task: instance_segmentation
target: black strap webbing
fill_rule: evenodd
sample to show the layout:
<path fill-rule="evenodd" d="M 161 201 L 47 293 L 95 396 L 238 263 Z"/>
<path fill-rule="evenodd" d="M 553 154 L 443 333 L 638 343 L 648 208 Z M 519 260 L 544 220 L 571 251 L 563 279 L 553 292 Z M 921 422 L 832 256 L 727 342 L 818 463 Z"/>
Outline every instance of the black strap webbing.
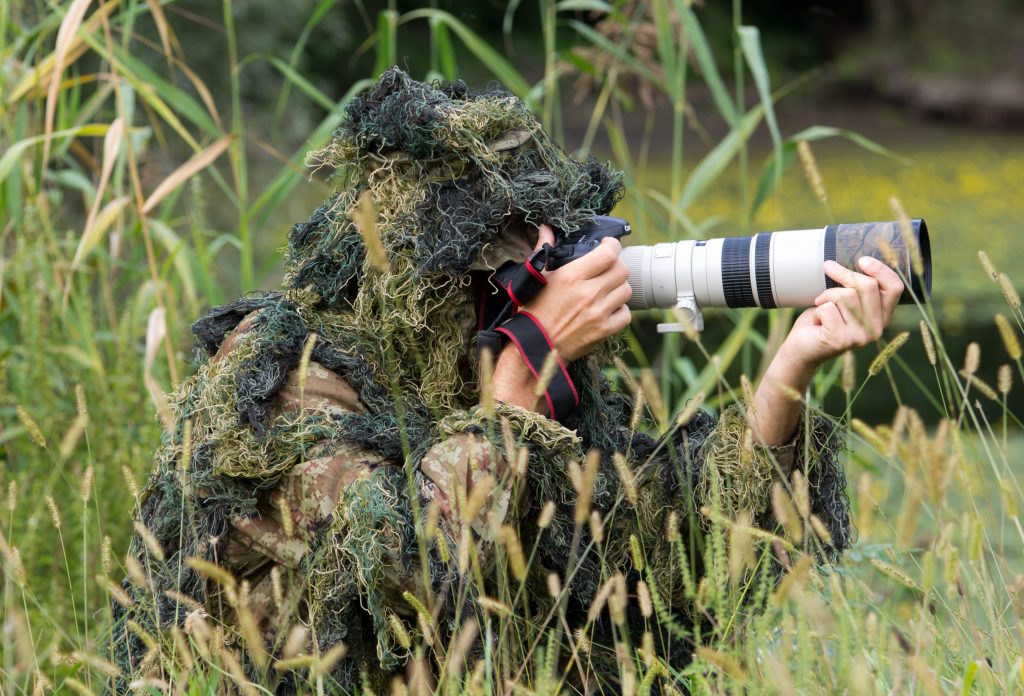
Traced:
<path fill-rule="evenodd" d="M 514 343 L 519 351 L 522 358 L 535 377 L 539 380 L 545 363 L 554 347 L 546 331 L 537 319 L 527 311 L 521 309 L 514 317 L 494 330 Z M 556 355 L 557 365 L 544 393 L 549 409 L 549 416 L 562 422 L 579 404 L 579 395 L 560 356 Z"/>

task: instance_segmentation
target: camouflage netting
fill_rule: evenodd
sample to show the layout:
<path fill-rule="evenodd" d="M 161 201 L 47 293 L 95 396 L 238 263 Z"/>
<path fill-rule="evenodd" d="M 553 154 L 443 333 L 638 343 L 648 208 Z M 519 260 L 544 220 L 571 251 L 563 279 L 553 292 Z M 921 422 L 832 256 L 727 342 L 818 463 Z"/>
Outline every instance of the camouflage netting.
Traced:
<path fill-rule="evenodd" d="M 499 423 L 529 449 L 524 489 L 510 518 L 528 549 L 537 540 L 536 518 L 546 500 L 556 502 L 556 514 L 540 540 L 537 571 L 526 581 L 544 598 L 547 571 L 564 571 L 576 531 L 573 516 L 576 497 L 566 471 L 593 447 L 602 451 L 592 504 L 607 520 L 605 562 L 592 552 L 581 557 L 570 587 L 569 618 L 582 620 L 595 594 L 615 567 L 630 573 L 629 536 L 640 537 L 655 577 L 668 589 L 671 555 L 664 534 L 667 511 L 678 510 L 684 539 L 699 536 L 699 508 L 719 496 L 735 511 L 746 508 L 762 526 L 773 527 L 767 493 L 774 475 L 771 452 L 755 447 L 737 468 L 745 425 L 735 409 L 718 422 L 703 412 L 658 440 L 631 429 L 632 399 L 613 390 L 600 373 L 607 349 L 569 366 L 582 402 L 566 425 L 502 404 L 491 418 L 477 404 L 474 284 L 478 276 L 531 245 L 539 222 L 567 231 L 611 210 L 621 197 L 620 175 L 600 163 L 576 161 L 550 140 L 521 100 L 499 89 L 471 93 L 464 84 L 422 85 L 395 68 L 352 104 L 332 143 L 316 155 L 317 164 L 337 170 L 338 192 L 306 221 L 292 228 L 282 291 L 246 297 L 214 310 L 192 327 L 208 359 L 173 397 L 174 432 L 165 433 L 138 515 L 164 550 L 160 561 L 138 537 L 131 550 L 150 572 L 156 611 L 144 610 L 143 590 L 127 580 L 123 587 L 140 601 L 133 610 L 117 606 L 112 650 L 126 674 L 137 672 L 149 649 L 140 634 L 183 622 L 188 610 L 165 591 L 190 596 L 223 622 L 232 621 L 216 585 L 183 563 L 190 556 L 220 563 L 232 520 L 260 514 L 270 492 L 296 463 L 334 446 L 359 447 L 389 462 L 345 489 L 329 524 L 318 530 L 296 572 L 301 597 L 295 614 L 310 627 L 320 652 L 343 640 L 349 652 L 332 670 L 333 691 L 354 689 L 365 679 L 380 685 L 408 657 L 387 626 L 388 615 L 410 611 L 387 577 L 424 577 L 440 606 L 440 632 L 450 634 L 475 607 L 451 599 L 456 588 L 476 585 L 459 573 L 453 554 L 457 540 L 429 541 L 422 559 L 414 509 L 423 508 L 420 462 L 430 445 L 462 433 L 488 439 L 498 455 L 514 461 Z M 836 437 L 823 419 L 813 422 L 808 458 L 798 446 L 796 464 L 807 471 L 813 508 L 832 534 L 831 556 L 849 544 L 849 523 Z M 317 336 L 311 359 L 344 379 L 357 392 L 362 412 L 275 411 L 275 398 L 299 363 L 311 332 Z M 375 229 L 387 254 L 387 267 L 373 264 L 355 223 L 365 193 L 375 210 Z M 624 503 L 613 453 L 624 453 L 636 479 L 636 504 Z M 686 641 L 678 640 L 666 649 L 680 665 L 690 657 Z M 244 318 L 252 324 L 226 352 L 221 345 Z M 600 624 L 593 643 L 611 645 L 611 625 Z M 674 612 L 685 612 L 686 599 L 668 596 Z M 272 688 L 285 693 L 292 687 L 286 677 Z M 716 491 L 708 492 L 711 469 Z M 590 541 L 584 528 L 580 548 Z"/>

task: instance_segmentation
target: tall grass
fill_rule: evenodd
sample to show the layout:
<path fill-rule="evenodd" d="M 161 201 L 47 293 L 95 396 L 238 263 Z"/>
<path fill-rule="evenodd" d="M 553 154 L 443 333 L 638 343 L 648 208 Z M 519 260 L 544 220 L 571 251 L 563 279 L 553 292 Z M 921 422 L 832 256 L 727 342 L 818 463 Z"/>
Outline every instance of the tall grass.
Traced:
<path fill-rule="evenodd" d="M 62 2 L 8 2 L 0 6 L 2 264 L 0 268 L 0 401 L 4 499 L 0 530 L 3 577 L 0 688 L 4 693 L 99 692 L 117 669 L 99 652 L 109 623 L 109 602 L 130 602 L 114 581 L 125 576 L 144 589 L 146 569 L 122 560 L 132 528 L 127 522 L 160 435 L 164 395 L 190 371 L 188 325 L 203 309 L 260 283 L 259 234 L 266 232 L 287 198 L 305 184 L 304 154 L 327 140 L 352 95 L 370 84 L 366 79 L 335 100 L 295 71 L 297 54 L 333 2 L 319 2 L 292 56 L 239 55 L 231 0 L 220 7 L 231 93 L 218 100 L 187 62 L 164 2 Z M 920 335 L 892 338 L 867 369 L 840 361 L 822 371 L 805 399 L 812 410 L 834 389 L 854 403 L 861 382 L 880 379 L 910 351 L 927 352 L 930 371 L 915 377 L 941 407 L 942 420 L 930 429 L 915 412 L 902 407 L 891 424 L 870 424 L 839 414 L 853 444 L 847 461 L 861 541 L 831 572 L 814 568 L 807 551 L 823 533 L 808 513 L 799 478 L 772 498 L 787 534 L 775 536 L 712 512 L 705 578 L 693 578 L 684 564 L 677 569 L 691 601 L 715 621 L 704 634 L 669 621 L 653 577 L 632 588 L 611 571 L 590 621 L 607 612 L 618 623 L 626 603 L 636 603 L 654 631 L 670 631 L 696 644 L 693 664 L 676 672 L 648 644 L 616 646 L 624 691 L 647 693 L 653 688 L 695 692 L 1002 693 L 1021 690 L 1022 503 L 1012 429 L 1020 420 L 1006 408 L 1006 396 L 1024 376 L 1019 339 L 1024 320 L 1014 281 L 985 258 L 983 266 L 1009 303 L 998 323 L 1005 346 L 950 356 L 929 303 L 920 305 Z M 690 2 L 663 0 L 621 9 L 594 1 L 541 2 L 544 75 L 534 83 L 456 17 L 435 8 L 382 11 L 367 46 L 377 52 L 377 73 L 400 59 L 400 33 L 426 27 L 432 47 L 428 77 L 455 77 L 457 53 L 470 57 L 534 107 L 547 126 L 557 127 L 566 74 L 590 78 L 596 92 L 582 155 L 603 131 L 630 187 L 627 204 L 639 242 L 705 234 L 714 221 L 696 217 L 700 197 L 723 176 L 738 176 L 743 228 L 750 228 L 799 151 L 828 218 L 826 185 L 808 162 L 808 143 L 828 137 L 847 137 L 873 156 L 892 154 L 854 133 L 818 125 L 784 139 L 773 104 L 796 85 L 771 86 L 755 28 L 743 26 L 740 0 L 733 4 L 732 94 Z M 432 616 L 423 611 L 416 631 L 393 627 L 411 654 L 410 678 L 393 692 L 428 690 L 427 660 L 440 662 L 439 687 L 447 693 L 551 693 L 589 662 L 589 625 L 565 631 L 557 611 L 526 624 L 518 612 L 519 579 L 536 554 L 505 533 L 497 595 L 481 602 L 478 615 L 449 646 L 430 645 Z M 739 367 L 756 382 L 759 358 L 770 355 L 791 318 L 778 312 L 762 332 L 754 310 L 720 316 L 735 327 L 714 347 L 693 336 L 684 361 L 676 335 L 649 351 L 631 334 L 631 356 L 615 376 L 624 389 L 636 390 L 656 421 L 667 427 L 697 401 L 716 409 L 740 395 Z M 235 652 L 241 644 L 258 654 L 259 637 L 214 625 L 197 610 L 180 629 L 144 638 L 153 648 L 145 673 L 129 676 L 143 692 L 267 692 L 244 675 Z M 306 99 L 324 112 L 306 147 L 276 160 L 277 174 L 260 183 L 250 174 L 259 137 L 243 108 L 239 74 L 260 59 L 281 73 L 280 100 Z M 669 190 L 644 184 L 647 145 L 623 124 L 640 83 L 671 106 Z M 688 88 L 703 82 L 728 133 L 700 156 L 690 156 Z M 287 651 L 269 670 L 304 670 L 309 692 L 330 692 L 324 676 L 341 653 L 306 655 Z M 772 151 L 755 174 L 748 140 L 763 125 L 771 131 Z M 1006 362 L 996 386 L 978 378 L 978 361 Z M 787 574 L 776 586 L 766 574 L 770 550 L 782 558 Z M 483 640 L 485 659 L 465 665 L 468 647 L 476 636 Z M 600 537 L 602 520 L 581 509 L 578 519 Z M 215 566 L 201 571 L 228 587 L 235 581 Z M 603 25 L 582 21 L 589 10 L 610 10 Z M 640 35 L 654 36 L 651 53 L 633 50 Z M 645 573 L 643 548 L 634 548 L 633 569 Z M 138 30 L 154 27 L 160 43 L 149 44 Z M 746 104 L 748 80 L 756 87 L 757 103 Z M 556 599 L 564 592 L 555 579 L 549 589 Z"/>

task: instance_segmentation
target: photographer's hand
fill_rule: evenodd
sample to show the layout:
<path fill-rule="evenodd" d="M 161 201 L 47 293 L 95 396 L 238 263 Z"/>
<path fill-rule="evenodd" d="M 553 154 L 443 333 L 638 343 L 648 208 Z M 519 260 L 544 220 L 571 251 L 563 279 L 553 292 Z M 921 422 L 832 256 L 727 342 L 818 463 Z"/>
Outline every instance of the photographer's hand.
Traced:
<path fill-rule="evenodd" d="M 532 314 L 545 329 L 555 348 L 566 364 L 584 355 L 604 340 L 625 328 L 631 321 L 630 309 L 625 305 L 632 292 L 627 282 L 629 270 L 619 258 L 621 246 L 617 239 L 605 238 L 597 249 L 555 271 L 543 273 L 549 282 L 536 297 L 521 308 Z M 546 404 L 534 396 L 535 380 L 514 346 L 505 347 L 498 359 L 493 378 L 494 399 L 546 413 Z M 549 226 L 541 224 L 536 249 L 545 243 L 554 244 L 554 234 Z"/>
<path fill-rule="evenodd" d="M 853 272 L 832 261 L 825 262 L 825 273 L 842 286 L 824 291 L 816 300 L 815 307 L 804 311 L 798 318 L 763 377 L 754 397 L 753 413 L 747 412 L 751 423 L 756 423 L 755 434 L 763 444 L 776 445 L 786 443 L 795 431 L 800 412 L 799 405 L 785 393 L 791 390 L 802 394 L 807 388 L 814 373 L 823 362 L 850 349 L 861 347 L 878 339 L 891 320 L 904 288 L 902 281 L 894 271 L 876 259 L 863 257 L 857 262 L 862 273 Z"/>

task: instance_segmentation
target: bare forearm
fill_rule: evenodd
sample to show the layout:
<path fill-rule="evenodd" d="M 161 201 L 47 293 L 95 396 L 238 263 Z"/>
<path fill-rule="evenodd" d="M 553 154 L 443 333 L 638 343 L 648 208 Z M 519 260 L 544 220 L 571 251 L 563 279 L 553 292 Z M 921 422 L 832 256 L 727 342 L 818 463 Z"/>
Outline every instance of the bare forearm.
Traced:
<path fill-rule="evenodd" d="M 756 436 L 763 445 L 773 446 L 785 444 L 791 439 L 797 428 L 801 412 L 800 402 L 794 398 L 794 394 L 804 394 L 815 372 L 815 366 L 790 358 L 784 346 L 769 366 L 754 395 L 753 403 L 747 410 L 748 422 L 752 424 Z"/>
<path fill-rule="evenodd" d="M 541 413 L 546 413 L 546 407 L 543 401 L 536 396 L 536 379 L 519 354 L 513 346 L 508 345 L 502 351 L 495 366 L 492 382 L 494 399 L 501 402 L 521 407 Z"/>

